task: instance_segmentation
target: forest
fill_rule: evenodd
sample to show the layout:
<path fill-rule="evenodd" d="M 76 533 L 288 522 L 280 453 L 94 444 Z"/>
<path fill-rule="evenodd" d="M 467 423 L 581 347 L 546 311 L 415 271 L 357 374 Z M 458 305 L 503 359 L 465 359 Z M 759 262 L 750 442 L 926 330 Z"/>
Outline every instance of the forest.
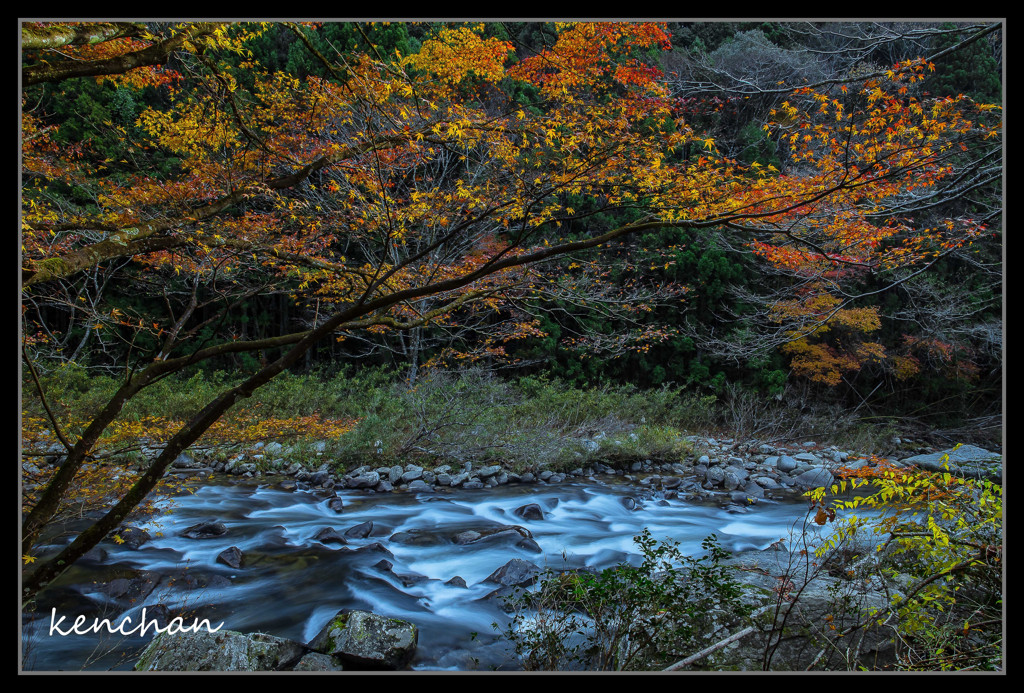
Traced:
<path fill-rule="evenodd" d="M 1001 655 L 1001 483 L 907 472 L 889 461 L 966 445 L 1001 451 L 1003 431 L 1003 26 L 1002 22 L 519 22 L 215 22 L 46 21 L 21 23 L 20 210 L 21 601 L 27 613 L 66 596 L 104 545 L 118 551 L 128 531 L 162 512 L 162 503 L 205 486 L 175 469 L 241 469 L 260 480 L 297 462 L 300 482 L 330 494 L 376 473 L 375 497 L 418 479 L 493 468 L 516 479 L 594 469 L 675 474 L 717 466 L 715 439 L 735 440 L 752 465 L 786 458 L 791 446 L 810 439 L 864 456 L 871 465 L 828 476 L 843 485 L 801 501 L 818 528 L 867 506 L 887 517 L 890 542 L 921 559 L 907 602 L 889 612 L 902 623 L 887 669 L 991 669 Z M 537 595 L 582 614 L 599 634 L 603 608 L 626 599 L 652 604 L 683 647 L 632 632 L 576 659 L 525 637 L 538 621 L 512 623 L 520 668 L 661 668 L 723 638 L 702 642 L 670 579 L 657 587 L 621 572 L 547 581 Z M 686 568 L 739 622 L 752 617 L 717 560 L 727 555 L 711 540 L 699 561 L 642 535 L 640 571 Z M 779 611 L 756 663 L 767 670 L 789 624 Z M 924 533 L 906 529 L 922 502 L 935 514 Z M 846 627 L 848 636 L 871 620 L 851 611 Z M 957 627 L 934 627 L 936 605 Z M 840 667 L 820 653 L 807 666 Z M 843 495 L 869 486 L 881 495 Z"/>

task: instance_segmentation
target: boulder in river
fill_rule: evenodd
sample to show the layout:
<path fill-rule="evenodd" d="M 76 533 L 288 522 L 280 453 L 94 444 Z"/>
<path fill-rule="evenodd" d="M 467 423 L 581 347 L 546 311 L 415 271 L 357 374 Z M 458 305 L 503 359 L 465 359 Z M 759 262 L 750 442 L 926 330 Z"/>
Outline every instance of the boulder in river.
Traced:
<path fill-rule="evenodd" d="M 352 526 L 344 532 L 345 537 L 354 538 L 360 538 L 360 539 L 368 537 L 371 533 L 374 525 L 372 521 L 368 521 Z"/>
<path fill-rule="evenodd" d="M 123 541 L 118 542 L 125 548 L 136 550 L 151 539 L 148 532 L 140 528 L 132 526 L 125 526 L 115 534 Z"/>
<path fill-rule="evenodd" d="M 236 546 L 232 546 L 218 554 L 216 561 L 238 570 L 241 566 L 243 559 L 243 555 L 240 549 Z"/>
<path fill-rule="evenodd" d="M 519 507 L 514 510 L 514 514 L 526 520 L 544 520 L 544 515 L 543 510 L 539 504 L 535 503 L 531 503 Z"/>
<path fill-rule="evenodd" d="M 986 479 L 995 483 L 1002 483 L 1002 454 L 994 453 L 973 445 L 962 445 L 957 448 L 935 453 L 912 456 L 901 460 L 901 465 L 913 465 L 926 470 L 940 472 L 948 471 L 954 475 L 962 477 Z"/>
<path fill-rule="evenodd" d="M 357 667 L 372 669 L 398 670 L 407 668 L 416 651 L 418 639 L 418 628 L 410 622 L 359 610 L 342 610 L 332 617 L 308 645 L 311 649 Z"/>
<path fill-rule="evenodd" d="M 407 531 L 400 531 L 390 536 L 389 541 L 400 544 L 418 546 L 435 546 L 447 543 L 447 539 L 427 530 L 414 529 Z"/>
<path fill-rule="evenodd" d="M 228 529 L 225 524 L 217 520 L 207 520 L 188 527 L 180 533 L 182 536 L 193 539 L 202 539 L 219 537 L 227 533 Z"/>
<path fill-rule="evenodd" d="M 101 591 L 110 598 L 128 603 L 132 603 L 143 600 L 155 589 L 161 578 L 160 574 L 153 571 L 143 570 L 130 577 L 119 577 L 111 580 L 102 586 Z"/>
<path fill-rule="evenodd" d="M 334 543 L 346 544 L 347 543 L 346 539 L 342 536 L 332 527 L 323 527 L 312 539 L 323 544 Z"/>
<path fill-rule="evenodd" d="M 823 467 L 814 467 L 797 476 L 793 480 L 794 485 L 806 488 L 830 487 L 834 482 L 834 478 L 831 472 L 827 469 Z"/>
<path fill-rule="evenodd" d="M 511 560 L 485 578 L 482 582 L 494 583 L 504 586 L 527 586 L 536 582 L 540 569 L 537 565 L 525 560 L 516 558 Z"/>
<path fill-rule="evenodd" d="M 136 671 L 270 671 L 288 669 L 298 661 L 307 650 L 301 644 L 282 638 L 260 633 L 244 634 L 236 631 L 222 630 L 211 632 L 200 627 L 194 630 L 184 630 L 180 632 L 163 632 L 156 636 L 142 653 L 135 667 Z"/>

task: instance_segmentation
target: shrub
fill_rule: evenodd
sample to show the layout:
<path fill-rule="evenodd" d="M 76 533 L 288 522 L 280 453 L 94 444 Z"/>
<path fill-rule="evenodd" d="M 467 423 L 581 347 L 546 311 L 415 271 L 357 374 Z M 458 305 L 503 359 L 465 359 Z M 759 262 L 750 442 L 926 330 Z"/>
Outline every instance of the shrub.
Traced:
<path fill-rule="evenodd" d="M 676 542 L 657 542 L 646 529 L 634 540 L 641 551 L 640 565 L 620 564 L 597 573 L 547 571 L 535 591 L 521 591 L 508 599 L 514 615 L 505 632 L 525 670 L 632 670 L 659 669 L 717 640 L 722 628 L 750 614 L 751 608 L 742 601 L 743 590 L 729 568 L 721 564 L 729 556 L 712 534 L 702 544 L 706 554 L 697 557 L 683 556 Z"/>
<path fill-rule="evenodd" d="M 835 514 L 865 509 L 863 517 L 851 516 L 836 522 L 835 537 L 872 532 L 880 538 L 875 572 L 893 586 L 888 606 L 868 614 L 855 628 L 886 624 L 896 632 L 896 668 L 908 670 L 1000 669 L 1002 656 L 1003 531 L 1002 486 L 989 482 L 959 478 L 946 471 L 933 473 L 881 464 L 875 467 L 864 467 L 830 489 L 819 489 L 810 496 L 820 504 L 828 491 L 843 493 L 847 488 L 872 490 L 868 495 L 832 501 L 831 508 Z"/>

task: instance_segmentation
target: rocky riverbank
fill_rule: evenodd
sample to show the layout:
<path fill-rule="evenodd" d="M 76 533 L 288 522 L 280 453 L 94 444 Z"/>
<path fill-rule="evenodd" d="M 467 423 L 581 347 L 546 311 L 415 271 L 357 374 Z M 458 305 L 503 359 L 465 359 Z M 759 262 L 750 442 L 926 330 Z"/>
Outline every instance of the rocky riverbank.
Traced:
<path fill-rule="evenodd" d="M 280 443 L 259 444 L 217 462 L 188 454 L 181 454 L 167 473 L 206 478 L 215 473 L 247 478 L 282 477 L 282 488 L 315 489 L 326 494 L 335 489 L 355 489 L 378 493 L 441 491 L 454 488 L 480 489 L 511 484 L 556 484 L 565 480 L 610 475 L 663 491 L 666 497 L 701 498 L 711 493 L 726 493 L 732 502 L 743 504 L 833 484 L 835 471 L 889 463 L 935 470 L 942 468 L 945 453 L 949 455 L 949 471 L 955 474 L 999 482 L 1002 474 L 1001 455 L 969 444 L 949 451 L 922 445 L 905 444 L 903 454 L 891 457 L 862 456 L 855 451 L 809 441 L 784 446 L 751 440 L 719 439 L 692 435 L 684 440 L 694 452 L 677 461 L 602 459 L 597 453 L 600 445 L 596 439 L 582 439 L 583 447 L 595 454 L 590 458 L 582 458 L 579 466 L 566 470 L 520 468 L 518 472 L 502 464 L 477 464 L 468 460 L 457 468 L 450 464 L 363 465 L 338 473 L 330 461 L 315 458 L 310 462 L 287 462 L 290 451 Z"/>
<path fill-rule="evenodd" d="M 511 486 L 552 486 L 566 481 L 615 480 L 644 492 L 634 496 L 659 501 L 710 501 L 741 516 L 758 504 L 793 498 L 806 489 L 831 484 L 838 469 L 880 464 L 882 460 L 809 440 L 789 445 L 693 436 L 685 441 L 693 451 L 678 461 L 581 459 L 579 466 L 568 470 L 510 468 L 500 464 L 480 465 L 465 461 L 457 470 L 450 465 L 364 465 L 338 473 L 322 455 L 313 465 L 289 461 L 287 447 L 274 442 L 219 460 L 182 454 L 168 473 L 196 477 L 250 478 L 280 491 L 302 491 L 320 498 L 341 518 L 348 515 L 342 498 L 411 492 L 428 498 L 462 489 L 484 489 Z M 336 633 L 295 642 L 256 633 L 164 634 L 155 639 L 139 661 L 138 668 L 173 670 L 277 670 L 402 669 L 416 650 L 416 623 L 370 615 L 353 618 L 349 609 L 330 620 Z M 833 611 L 837 593 L 859 607 L 884 604 L 884 595 L 901 586 L 882 582 L 877 576 L 876 559 L 867 547 L 854 546 L 846 563 L 821 572 L 812 586 L 804 586 L 791 625 L 819 622 Z M 349 522 L 352 526 L 325 527 L 312 539 L 335 550 L 366 553 L 375 571 L 407 586 L 427 578 L 392 569 L 386 544 L 394 548 L 439 540 L 429 532 L 390 532 L 369 522 Z M 774 543 L 770 549 L 738 552 L 728 561 L 746 583 L 751 604 L 763 604 L 788 593 L 787 579 L 807 563 L 796 541 Z M 510 524 L 440 536 L 454 550 L 485 543 L 497 544 L 527 555 L 541 551 L 528 530 L 519 525 Z M 995 479 L 1001 475 L 1001 455 L 966 445 L 949 453 L 949 467 L 957 473 Z M 491 585 L 488 597 L 499 597 L 512 588 L 533 584 L 542 570 L 535 564 L 517 557 L 478 583 Z M 757 656 L 765 651 L 767 629 L 729 645 L 718 654 L 731 666 L 758 669 Z M 149 574 L 113 580 L 102 587 L 105 596 L 114 600 L 142 598 L 159 579 Z M 816 656 L 809 639 L 794 629 L 779 653 L 788 666 L 806 666 Z M 910 444 L 904 457 L 887 461 L 933 469 L 946 451 Z M 227 528 L 215 519 L 184 527 L 179 536 L 198 541 L 227 539 Z M 248 558 L 238 546 L 230 546 L 216 556 L 216 564 L 245 570 Z M 508 510 L 524 524 L 545 519 L 543 508 L 525 502 Z M 118 537 L 123 548 L 137 549 L 149 539 L 138 529 L 121 528 Z M 336 647 L 338 641 L 374 642 L 373 653 L 353 653 Z M 873 636 L 859 646 L 864 652 L 874 649 L 884 656 L 886 638 Z M 221 576 L 213 574 L 198 579 L 219 579 L 227 590 L 231 585 Z M 358 624 L 359 638 L 343 631 Z M 784 598 L 779 604 L 785 610 L 792 604 Z M 626 495 L 621 502 L 640 505 Z"/>

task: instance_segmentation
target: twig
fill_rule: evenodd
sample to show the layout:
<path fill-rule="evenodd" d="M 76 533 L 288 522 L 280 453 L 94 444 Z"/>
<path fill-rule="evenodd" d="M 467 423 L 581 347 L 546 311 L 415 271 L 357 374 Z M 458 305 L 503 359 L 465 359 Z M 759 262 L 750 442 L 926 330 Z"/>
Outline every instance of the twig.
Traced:
<path fill-rule="evenodd" d="M 715 651 L 724 647 L 731 643 L 748 635 L 756 630 L 755 626 L 750 626 L 680 661 L 664 669 L 664 671 L 674 671 L 690 665 Z"/>
<path fill-rule="evenodd" d="M 688 666 L 714 652 L 744 637 L 757 630 L 757 626 L 749 626 L 702 650 L 684 659 L 665 668 L 663 671 L 674 671 Z M 774 607 L 774 603 L 765 606 L 752 613 L 751 618 L 755 618 L 765 612 Z"/>
<path fill-rule="evenodd" d="M 55 417 L 48 404 L 46 396 L 36 370 L 32 361 L 23 345 L 23 356 L 28 366 L 31 375 L 38 391 L 41 403 L 53 427 L 54 432 L 66 450 L 70 452 L 73 446 L 64 435 Z"/>

